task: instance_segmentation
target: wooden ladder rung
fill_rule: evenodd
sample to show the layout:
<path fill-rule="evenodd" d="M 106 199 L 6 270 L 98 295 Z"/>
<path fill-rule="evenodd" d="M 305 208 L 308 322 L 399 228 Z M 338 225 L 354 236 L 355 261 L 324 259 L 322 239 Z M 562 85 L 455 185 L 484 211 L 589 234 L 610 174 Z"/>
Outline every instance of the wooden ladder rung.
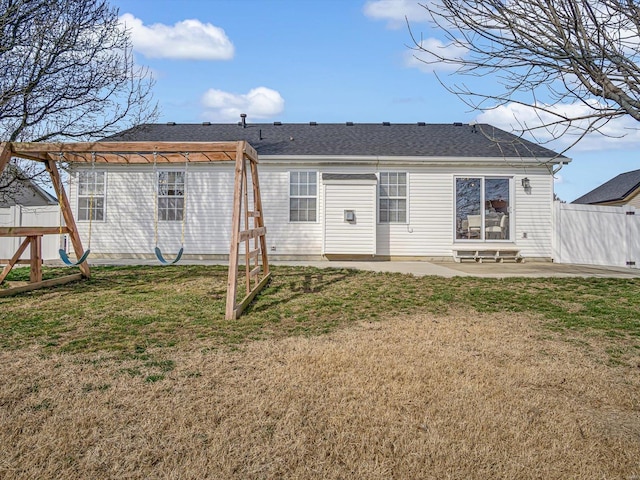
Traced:
<path fill-rule="evenodd" d="M 249 274 L 251 278 L 257 277 L 260 272 L 262 267 L 261 266 L 257 266 L 251 270 Z"/>
<path fill-rule="evenodd" d="M 249 211 L 247 213 L 249 217 L 260 218 L 261 216 L 261 212 L 259 211 Z"/>
<path fill-rule="evenodd" d="M 250 250 L 246 255 L 246 258 L 249 259 L 253 259 L 258 258 L 258 257 L 260 253 L 260 249 Z"/>
<path fill-rule="evenodd" d="M 239 234 L 239 243 L 244 241 L 262 236 L 266 234 L 266 227 L 260 227 L 242 231 Z"/>

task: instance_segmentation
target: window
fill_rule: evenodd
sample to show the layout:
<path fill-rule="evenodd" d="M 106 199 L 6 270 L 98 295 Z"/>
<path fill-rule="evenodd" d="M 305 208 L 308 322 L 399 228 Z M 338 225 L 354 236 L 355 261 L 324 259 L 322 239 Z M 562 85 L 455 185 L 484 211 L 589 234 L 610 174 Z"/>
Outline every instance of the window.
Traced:
<path fill-rule="evenodd" d="M 183 221 L 185 200 L 184 196 L 185 188 L 185 173 L 181 171 L 158 171 L 157 199 L 158 221 Z"/>
<path fill-rule="evenodd" d="M 510 213 L 510 195 L 512 178 L 484 177 L 460 177 L 455 179 L 456 205 L 456 239 L 482 241 L 509 240 L 512 220 Z"/>
<path fill-rule="evenodd" d="M 407 173 L 385 172 L 381 172 L 379 183 L 379 221 L 382 223 L 407 223 Z"/>
<path fill-rule="evenodd" d="M 90 171 L 80 171 L 78 175 L 78 221 L 84 221 L 95 220 L 104 221 L 105 217 L 105 188 L 106 172 Z"/>
<path fill-rule="evenodd" d="M 291 222 L 315 222 L 317 218 L 317 173 L 312 171 L 306 172 L 290 172 L 290 197 L 289 218 Z"/>

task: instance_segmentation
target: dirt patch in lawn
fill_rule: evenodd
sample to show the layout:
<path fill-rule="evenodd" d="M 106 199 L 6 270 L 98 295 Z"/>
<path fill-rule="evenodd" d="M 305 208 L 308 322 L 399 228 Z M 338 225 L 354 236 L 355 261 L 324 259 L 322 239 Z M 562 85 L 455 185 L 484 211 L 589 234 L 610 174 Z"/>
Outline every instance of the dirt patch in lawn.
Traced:
<path fill-rule="evenodd" d="M 624 365 L 610 365 L 602 339 L 585 337 L 575 342 L 540 328 L 540 321 L 532 315 L 456 313 L 447 316 L 421 315 L 358 325 L 320 337 L 275 339 L 248 343 L 235 350 L 209 348 L 205 339 L 186 348 L 149 351 L 127 361 L 108 354 L 44 354 L 37 348 L 0 352 L 0 478 L 234 478 L 341 479 L 478 478 L 637 478 L 640 474 L 640 359 L 627 357 Z"/>

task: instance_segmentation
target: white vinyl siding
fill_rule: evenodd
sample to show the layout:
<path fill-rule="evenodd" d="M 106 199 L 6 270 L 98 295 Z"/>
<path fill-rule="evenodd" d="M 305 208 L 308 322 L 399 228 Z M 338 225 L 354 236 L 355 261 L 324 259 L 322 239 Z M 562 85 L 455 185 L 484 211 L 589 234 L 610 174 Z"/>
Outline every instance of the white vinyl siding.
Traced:
<path fill-rule="evenodd" d="M 512 226 L 512 241 L 517 244 L 524 256 L 552 258 L 551 248 L 553 236 L 553 177 L 545 172 L 535 175 L 529 172 L 526 175 L 530 180 L 531 187 L 529 193 L 523 189 L 520 182 L 524 175 L 514 178 L 514 196 L 515 222 Z"/>
<path fill-rule="evenodd" d="M 517 247 L 525 258 L 551 258 L 553 178 L 545 167 L 528 167 L 526 173 L 520 168 L 504 165 L 491 167 L 481 166 L 468 167 L 420 165 L 407 166 L 407 223 L 376 223 L 376 255 L 400 258 L 451 258 L 454 242 L 455 197 L 454 178 L 458 176 L 513 176 L 513 195 L 509 202 L 515 211 L 509 243 Z M 104 222 L 93 222 L 91 249 L 94 255 L 153 256 L 155 176 L 151 165 L 109 165 L 105 196 L 110 204 Z M 225 258 L 229 251 L 234 181 L 234 165 L 230 162 L 190 164 L 187 196 L 187 216 L 185 220 L 185 255 L 201 255 L 205 258 Z M 269 254 L 292 259 L 305 258 L 320 259 L 323 253 L 324 221 L 308 222 L 290 222 L 289 202 L 290 174 L 293 164 L 262 158 L 259 164 L 261 193 Z M 317 170 L 317 219 L 324 219 L 325 209 L 324 187 L 320 179 L 323 170 L 333 173 L 372 173 L 372 165 L 325 166 L 320 162 L 307 160 L 293 165 L 307 167 L 303 171 Z M 160 229 L 160 242 L 166 251 L 176 251 L 180 248 L 181 222 L 163 222 Z M 76 174 L 72 179 L 70 197 L 74 214 L 78 212 L 78 186 Z M 85 243 L 88 237 L 88 222 L 79 222 L 78 229 Z M 531 188 L 528 193 L 520 186 L 523 176 L 530 178 Z M 380 171 L 393 171 L 395 165 L 383 165 Z M 90 171 L 90 166 L 73 166 L 79 171 Z"/>
<path fill-rule="evenodd" d="M 333 254 L 374 255 L 376 251 L 376 185 L 375 181 L 349 182 L 337 181 L 325 182 L 324 237 L 324 254 Z M 354 222 L 345 221 L 345 210 L 351 210 L 354 215 Z"/>
<path fill-rule="evenodd" d="M 261 160 L 260 167 L 260 183 L 265 225 L 267 229 L 267 243 L 270 255 L 274 254 L 287 258 L 295 259 L 301 257 L 320 259 L 322 252 L 323 222 L 291 222 L 289 215 L 290 200 L 287 194 L 290 187 L 290 166 L 282 165 L 271 165 Z M 322 218 L 323 204 L 323 188 L 318 188 L 317 195 L 317 218 Z"/>
<path fill-rule="evenodd" d="M 636 208 L 640 208 L 640 190 L 637 190 L 635 193 L 630 196 L 628 200 L 627 205 L 632 206 Z"/>
<path fill-rule="evenodd" d="M 452 223 L 453 201 L 451 185 L 452 177 L 451 170 L 443 167 L 434 167 L 428 168 L 414 167 L 408 171 L 408 189 L 410 193 L 408 220 L 407 224 L 389 224 L 379 223 L 377 227 L 377 254 L 382 256 L 399 257 L 430 257 L 437 258 L 448 257 L 452 255 L 451 227 Z"/>
<path fill-rule="evenodd" d="M 107 183 L 110 212 L 105 222 L 93 222 L 91 245 L 92 254 L 114 256 L 154 256 L 155 197 L 157 193 L 157 174 L 149 165 L 114 165 L 109 167 L 109 178 Z M 234 180 L 233 164 L 226 163 L 214 166 L 197 164 L 189 165 L 189 192 L 185 198 L 187 205 L 185 223 L 185 254 L 204 255 L 228 255 L 229 249 Z M 165 252 L 176 252 L 181 246 L 182 221 L 169 221 L 159 224 L 159 242 Z M 88 223 L 79 223 L 78 229 L 85 245 L 88 238 Z M 77 183 L 71 185 L 72 193 L 77 192 Z M 72 209 L 77 212 L 78 205 L 74 202 Z"/>

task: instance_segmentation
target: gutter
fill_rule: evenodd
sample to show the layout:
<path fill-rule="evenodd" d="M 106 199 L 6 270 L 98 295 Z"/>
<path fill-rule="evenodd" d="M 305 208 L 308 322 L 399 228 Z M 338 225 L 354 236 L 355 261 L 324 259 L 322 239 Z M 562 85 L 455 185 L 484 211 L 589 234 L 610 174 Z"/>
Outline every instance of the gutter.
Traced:
<path fill-rule="evenodd" d="M 549 163 L 558 165 L 557 172 L 564 164 L 568 164 L 571 160 L 566 158 L 558 159 L 553 157 L 542 159 L 534 157 L 529 158 L 515 157 L 437 157 L 411 156 L 361 156 L 351 155 L 347 156 L 337 155 L 259 155 L 260 162 L 277 165 L 281 164 L 285 165 L 297 163 L 316 163 L 322 165 L 342 165 L 346 164 L 377 165 L 381 163 L 441 166 L 462 165 L 495 166 L 504 162 L 511 167 L 526 167 L 548 165 Z"/>

